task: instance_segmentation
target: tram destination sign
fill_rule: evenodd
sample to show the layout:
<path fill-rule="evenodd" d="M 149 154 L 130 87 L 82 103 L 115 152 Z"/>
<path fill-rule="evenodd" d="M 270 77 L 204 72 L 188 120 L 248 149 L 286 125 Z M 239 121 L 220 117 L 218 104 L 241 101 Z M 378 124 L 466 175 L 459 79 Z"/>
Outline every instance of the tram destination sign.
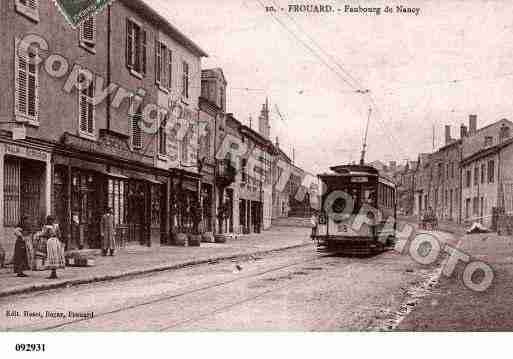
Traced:
<path fill-rule="evenodd" d="M 360 177 L 352 177 L 351 180 L 352 183 L 367 183 L 368 181 L 368 177 L 362 176 L 358 176 Z"/>

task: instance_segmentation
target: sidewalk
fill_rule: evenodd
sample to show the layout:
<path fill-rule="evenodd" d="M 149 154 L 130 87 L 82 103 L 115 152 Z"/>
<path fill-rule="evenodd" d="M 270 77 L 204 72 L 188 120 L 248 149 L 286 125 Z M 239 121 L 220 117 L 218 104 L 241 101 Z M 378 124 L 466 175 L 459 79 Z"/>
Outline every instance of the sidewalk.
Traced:
<path fill-rule="evenodd" d="M 69 267 L 58 271 L 59 279 L 55 280 L 46 279 L 49 275 L 49 271 L 33 272 L 27 270 L 28 278 L 17 278 L 12 271 L 12 267 L 0 269 L 0 297 L 28 292 L 52 289 L 101 281 L 105 281 L 128 276 L 181 268 L 186 266 L 195 265 L 221 260 L 237 258 L 307 245 L 312 243 L 309 236 L 311 229 L 284 227 L 274 227 L 270 230 L 259 234 L 241 236 L 237 239 L 231 239 L 225 244 L 218 244 L 202 243 L 201 247 L 138 247 L 121 249 L 114 257 L 96 257 L 96 266 L 84 268 Z"/>
<path fill-rule="evenodd" d="M 509 236 L 500 236 L 493 234 L 476 234 L 463 236 L 460 247 L 462 251 L 471 256 L 473 260 L 483 261 L 493 268 L 495 276 L 492 286 L 483 292 L 475 292 L 467 288 L 463 283 L 462 276 L 464 268 L 461 264 L 457 266 L 455 273 L 449 278 L 442 276 L 439 284 L 429 296 L 425 298 L 399 326 L 398 330 L 405 331 L 513 331 L 513 238 Z"/>

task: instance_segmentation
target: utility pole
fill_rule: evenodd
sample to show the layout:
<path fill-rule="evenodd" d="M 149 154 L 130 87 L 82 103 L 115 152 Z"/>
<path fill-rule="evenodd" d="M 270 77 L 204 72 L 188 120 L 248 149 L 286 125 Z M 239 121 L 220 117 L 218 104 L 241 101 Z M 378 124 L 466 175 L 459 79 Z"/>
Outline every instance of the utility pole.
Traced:
<path fill-rule="evenodd" d="M 365 163 L 365 157 L 366 153 L 367 145 L 368 132 L 371 118 L 372 113 L 372 109 L 373 108 L 369 107 L 368 118 L 365 132 L 364 137 L 361 155 L 360 164 L 360 165 L 364 165 Z"/>

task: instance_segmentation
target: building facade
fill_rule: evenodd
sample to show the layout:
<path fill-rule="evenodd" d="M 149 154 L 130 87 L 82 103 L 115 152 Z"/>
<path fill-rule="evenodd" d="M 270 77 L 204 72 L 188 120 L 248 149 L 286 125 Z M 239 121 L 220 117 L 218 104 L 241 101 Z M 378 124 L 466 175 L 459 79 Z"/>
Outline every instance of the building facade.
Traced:
<path fill-rule="evenodd" d="M 504 119 L 480 129 L 470 132 L 469 136 L 463 139 L 462 180 L 462 194 L 461 198 L 462 218 L 465 223 L 479 222 L 496 230 L 494 211 L 512 210 L 512 203 L 511 196 L 512 192 L 513 166 L 511 129 L 513 125 L 509 120 Z"/>
<path fill-rule="evenodd" d="M 1 151 L 0 162 L 2 187 L 0 223 L 5 247 L 11 249 L 13 242 L 12 230 L 24 216 L 34 231 L 41 226 L 46 215 L 54 214 L 61 226 L 68 249 L 99 248 L 99 221 L 107 206 L 113 209 L 119 242 L 123 245 L 135 244 L 152 245 L 166 242 L 173 226 L 180 230 L 190 227 L 190 206 L 176 209 L 177 203 L 184 203 L 177 197 L 187 180 L 191 191 L 198 193 L 197 146 L 198 99 L 200 86 L 199 73 L 204 52 L 142 1 L 121 0 L 113 3 L 99 14 L 88 19 L 75 31 L 69 26 L 52 1 L 44 0 L 30 2 L 15 0 L 1 2 L 1 34 L 5 50 L 0 63 L 2 80 L 0 84 Z M 189 132 L 185 131 L 187 142 L 180 138 L 174 139 L 158 112 L 144 109 L 167 108 L 178 100 Z M 39 55 L 43 62 L 32 61 Z M 192 195 L 190 202 L 200 197 Z"/>

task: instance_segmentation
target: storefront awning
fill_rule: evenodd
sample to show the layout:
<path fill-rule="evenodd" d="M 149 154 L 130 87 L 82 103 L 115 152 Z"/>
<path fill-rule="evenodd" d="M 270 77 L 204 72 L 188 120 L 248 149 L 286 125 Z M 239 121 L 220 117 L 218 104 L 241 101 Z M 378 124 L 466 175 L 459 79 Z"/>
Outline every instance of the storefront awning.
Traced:
<path fill-rule="evenodd" d="M 113 178 L 122 179 L 128 179 L 128 177 L 123 175 L 110 172 L 106 171 L 104 171 L 103 174 L 105 174 L 105 175 Z"/>

